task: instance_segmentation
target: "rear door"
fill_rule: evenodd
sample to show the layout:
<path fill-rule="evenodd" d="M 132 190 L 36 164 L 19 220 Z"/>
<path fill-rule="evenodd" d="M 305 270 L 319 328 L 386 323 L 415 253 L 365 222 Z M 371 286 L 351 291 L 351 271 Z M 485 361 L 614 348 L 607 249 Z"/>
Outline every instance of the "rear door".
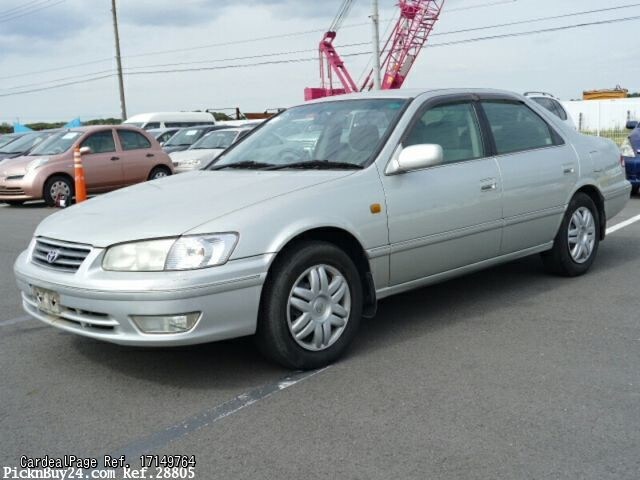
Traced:
<path fill-rule="evenodd" d="M 143 135 L 137 131 L 125 129 L 116 129 L 121 151 L 122 162 L 124 177 L 124 184 L 129 185 L 141 182 L 147 180 L 149 174 L 151 170 L 156 163 L 156 155 L 158 152 L 152 148 L 152 143 Z"/>
<path fill-rule="evenodd" d="M 112 129 L 108 129 L 91 132 L 80 144 L 81 147 L 90 147 L 90 153 L 82 155 L 82 161 L 85 173 L 85 177 L 88 191 L 101 191 L 122 186 L 123 182 L 123 172 Z"/>
<path fill-rule="evenodd" d="M 494 97 L 481 100 L 482 110 L 490 131 L 503 181 L 504 217 L 505 224 L 501 252 L 506 254 L 542 245 L 553 240 L 558 228 L 570 194 L 578 178 L 579 163 L 572 148 L 550 124 L 524 102 L 516 99 Z"/>
<path fill-rule="evenodd" d="M 435 167 L 393 175 L 382 175 L 386 198 L 391 249 L 390 268 L 390 281 L 392 285 L 402 284 L 492 258 L 498 255 L 502 230 L 502 209 L 500 173 L 496 162 L 484 141 L 475 103 L 472 97 L 456 95 L 428 101 L 417 114 L 401 143 L 402 148 L 418 144 L 440 144 L 444 153 L 444 163 Z"/>

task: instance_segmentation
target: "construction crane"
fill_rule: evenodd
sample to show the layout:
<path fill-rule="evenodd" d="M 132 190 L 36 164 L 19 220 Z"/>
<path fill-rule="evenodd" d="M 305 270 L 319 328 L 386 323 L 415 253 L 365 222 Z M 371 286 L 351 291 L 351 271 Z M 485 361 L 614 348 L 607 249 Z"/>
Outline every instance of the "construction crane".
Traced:
<path fill-rule="evenodd" d="M 391 33 L 380 52 L 381 68 L 384 73 L 382 77 L 381 89 L 396 89 L 401 87 L 422 48 L 425 44 L 441 13 L 445 0 L 400 0 L 398 4 L 399 16 Z M 319 88 L 309 87 L 304 90 L 305 100 L 309 100 L 348 93 L 373 89 L 373 70 L 366 76 L 362 85 L 358 86 L 349 72 L 333 44 L 337 32 L 353 6 L 354 0 L 344 0 L 337 16 L 319 44 L 321 86 Z M 339 85 L 334 86 L 334 76 L 339 80 Z"/>

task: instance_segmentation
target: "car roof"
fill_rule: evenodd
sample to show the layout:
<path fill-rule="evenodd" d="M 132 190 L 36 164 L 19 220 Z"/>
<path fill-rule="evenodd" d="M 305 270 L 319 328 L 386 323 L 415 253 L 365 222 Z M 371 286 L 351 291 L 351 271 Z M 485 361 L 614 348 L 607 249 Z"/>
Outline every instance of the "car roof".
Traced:
<path fill-rule="evenodd" d="M 426 89 L 415 88 L 411 89 L 402 89 L 380 90 L 339 95 L 330 97 L 326 97 L 299 104 L 300 105 L 311 103 L 319 103 L 331 101 L 338 101 L 362 99 L 372 98 L 389 99 L 410 99 L 420 97 L 462 94 L 473 94 L 480 95 L 485 94 L 502 95 L 506 97 L 517 98 L 523 98 L 520 94 L 505 90 L 482 88 L 458 88 Z"/>

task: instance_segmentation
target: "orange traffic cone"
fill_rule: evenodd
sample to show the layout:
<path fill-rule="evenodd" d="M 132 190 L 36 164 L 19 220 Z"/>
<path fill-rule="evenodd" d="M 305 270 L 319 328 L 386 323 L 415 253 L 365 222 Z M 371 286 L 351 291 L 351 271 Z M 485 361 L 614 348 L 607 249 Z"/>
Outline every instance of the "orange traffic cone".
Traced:
<path fill-rule="evenodd" d="M 82 160 L 80 150 L 77 146 L 74 151 L 74 163 L 75 185 L 75 195 L 76 203 L 78 203 L 86 200 L 87 196 L 85 178 L 84 169 L 82 164 Z"/>

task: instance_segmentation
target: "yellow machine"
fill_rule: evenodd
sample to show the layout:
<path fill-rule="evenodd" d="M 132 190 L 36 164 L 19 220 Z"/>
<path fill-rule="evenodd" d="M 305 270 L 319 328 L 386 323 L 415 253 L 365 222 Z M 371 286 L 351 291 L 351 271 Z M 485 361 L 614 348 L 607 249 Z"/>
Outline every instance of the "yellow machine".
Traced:
<path fill-rule="evenodd" d="M 592 90 L 583 92 L 583 100 L 599 100 L 616 99 L 627 98 L 628 94 L 628 90 L 621 87 L 617 84 L 616 88 L 612 89 Z"/>

